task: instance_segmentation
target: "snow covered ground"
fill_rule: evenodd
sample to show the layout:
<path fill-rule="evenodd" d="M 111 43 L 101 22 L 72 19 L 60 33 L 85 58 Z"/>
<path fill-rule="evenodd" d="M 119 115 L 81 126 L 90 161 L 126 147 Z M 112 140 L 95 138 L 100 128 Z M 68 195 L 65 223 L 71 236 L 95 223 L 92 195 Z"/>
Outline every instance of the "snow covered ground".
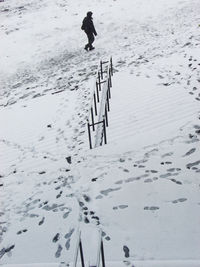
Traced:
<path fill-rule="evenodd" d="M 102 229 L 107 266 L 182 266 L 200 266 L 200 212 L 200 80 L 200 0 L 112 0 L 98 0 L 14 1 L 6 0 L 0 2 L 0 26 L 1 38 L 0 61 L 0 123 L 1 127 L 0 136 L 0 263 L 6 266 L 10 264 L 29 266 L 63 266 L 73 262 L 78 230 L 82 230 L 84 251 L 88 262 L 93 263 L 96 250 L 96 236 L 92 233 L 97 229 Z M 99 59 L 106 59 L 113 55 L 114 69 L 111 108 L 109 115 L 108 145 L 89 150 L 86 123 Z M 94 21 L 98 35 L 95 42 L 96 49 L 89 54 L 83 49 L 86 39 L 80 28 L 82 20 L 88 10 L 92 10 L 94 14 Z"/>

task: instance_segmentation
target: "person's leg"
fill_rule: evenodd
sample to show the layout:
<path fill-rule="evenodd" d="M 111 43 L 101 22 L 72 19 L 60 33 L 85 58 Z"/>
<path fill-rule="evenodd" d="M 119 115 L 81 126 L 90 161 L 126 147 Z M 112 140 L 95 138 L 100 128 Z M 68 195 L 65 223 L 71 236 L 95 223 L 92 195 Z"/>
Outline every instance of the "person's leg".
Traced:
<path fill-rule="evenodd" d="M 85 46 L 85 50 L 88 50 L 90 46 L 89 43 L 90 37 L 88 33 L 86 33 L 88 40 L 88 42 Z"/>
<path fill-rule="evenodd" d="M 93 33 L 89 33 L 91 34 L 88 34 L 88 41 L 90 51 L 91 50 L 95 48 L 92 46 L 92 45 L 94 41 L 94 37 Z"/>

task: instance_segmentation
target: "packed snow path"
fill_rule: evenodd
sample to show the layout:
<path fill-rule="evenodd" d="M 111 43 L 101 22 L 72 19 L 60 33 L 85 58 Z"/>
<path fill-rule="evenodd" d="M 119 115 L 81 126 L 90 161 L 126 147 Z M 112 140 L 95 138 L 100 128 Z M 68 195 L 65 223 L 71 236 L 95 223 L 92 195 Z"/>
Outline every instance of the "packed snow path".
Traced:
<path fill-rule="evenodd" d="M 0 2 L 1 30 L 2 34 L 0 56 L 1 77 L 0 122 L 2 127 L 0 135 L 1 152 L 0 157 L 1 171 L 0 176 L 1 196 L 0 255 L 2 263 L 56 262 L 71 261 L 74 253 L 74 242 L 76 238 L 76 229 L 90 224 L 103 229 L 108 261 L 118 261 L 119 267 L 140 260 L 179 260 L 179 266 L 183 266 L 181 260 L 199 260 L 200 235 L 199 230 L 199 136 L 200 126 L 197 105 L 200 101 L 199 58 L 199 22 L 200 6 L 198 0 L 168 0 L 104 1 L 78 1 L 74 2 L 59 0 L 58 1 Z M 152 130 L 151 139 L 142 135 L 127 139 L 127 132 L 121 133 L 109 145 L 97 150 L 89 151 L 85 124 L 88 112 L 93 81 L 93 77 L 100 59 L 106 58 L 113 55 L 116 76 L 124 71 L 135 81 L 142 80 L 142 84 L 146 82 L 164 91 L 163 95 L 172 97 L 175 123 L 166 125 L 171 136 L 162 135 L 157 138 L 158 132 Z M 87 54 L 83 49 L 86 39 L 80 28 L 82 19 L 88 9 L 93 10 L 98 36 L 95 44 L 97 50 Z M 184 114 L 179 115 L 175 99 L 179 95 L 183 96 Z M 163 125 L 160 118 L 149 128 L 142 128 L 142 124 L 137 125 L 137 132 Z M 137 99 L 142 101 L 140 108 L 144 104 L 143 99 L 151 99 L 146 86 L 141 89 L 147 96 Z M 117 102 L 113 92 L 113 112 L 110 116 L 118 116 L 114 109 Z M 159 112 L 164 116 L 164 106 L 161 102 Z M 140 118 L 140 123 L 144 122 L 145 113 Z M 125 136 L 127 141 L 120 146 L 121 141 Z M 165 103 L 167 99 L 159 99 Z"/>

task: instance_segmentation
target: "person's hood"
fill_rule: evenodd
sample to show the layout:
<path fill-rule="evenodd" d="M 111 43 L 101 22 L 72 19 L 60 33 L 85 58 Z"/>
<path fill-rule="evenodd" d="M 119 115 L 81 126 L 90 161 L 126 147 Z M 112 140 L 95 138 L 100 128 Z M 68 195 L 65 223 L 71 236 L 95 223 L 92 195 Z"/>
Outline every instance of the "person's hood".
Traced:
<path fill-rule="evenodd" d="M 92 18 L 92 14 L 94 14 L 90 11 L 87 12 L 87 17 Z"/>

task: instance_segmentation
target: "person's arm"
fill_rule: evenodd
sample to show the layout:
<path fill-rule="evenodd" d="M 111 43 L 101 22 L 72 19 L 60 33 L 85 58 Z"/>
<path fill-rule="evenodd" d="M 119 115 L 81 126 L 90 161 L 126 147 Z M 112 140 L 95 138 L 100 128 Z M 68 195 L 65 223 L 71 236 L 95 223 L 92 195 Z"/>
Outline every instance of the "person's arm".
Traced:
<path fill-rule="evenodd" d="M 97 35 L 97 33 L 94 26 L 93 22 L 92 21 L 93 32 L 96 37 Z"/>

